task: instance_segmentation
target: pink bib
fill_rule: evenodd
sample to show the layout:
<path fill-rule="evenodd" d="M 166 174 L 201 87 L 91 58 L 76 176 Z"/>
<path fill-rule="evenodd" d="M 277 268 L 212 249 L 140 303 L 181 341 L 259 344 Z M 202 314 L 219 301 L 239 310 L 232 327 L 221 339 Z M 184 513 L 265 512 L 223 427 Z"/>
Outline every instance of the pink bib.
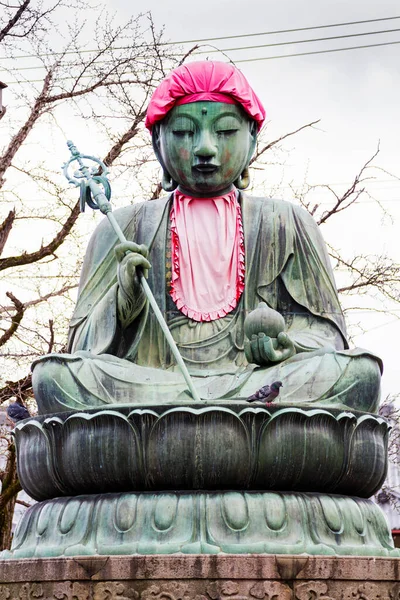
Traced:
<path fill-rule="evenodd" d="M 196 321 L 212 321 L 225 316 L 236 307 L 244 288 L 245 274 L 244 240 L 240 205 L 236 198 L 236 190 L 217 198 L 194 198 L 185 196 L 176 189 L 170 214 L 172 257 L 172 276 L 170 293 L 179 310 L 185 315 Z"/>

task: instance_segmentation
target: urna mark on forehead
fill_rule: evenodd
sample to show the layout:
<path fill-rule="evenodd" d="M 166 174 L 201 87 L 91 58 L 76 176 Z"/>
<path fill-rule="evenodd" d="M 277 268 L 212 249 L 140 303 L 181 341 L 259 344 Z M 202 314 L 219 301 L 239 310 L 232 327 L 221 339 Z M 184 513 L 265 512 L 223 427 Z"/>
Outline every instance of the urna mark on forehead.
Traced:
<path fill-rule="evenodd" d="M 163 120 L 174 107 L 200 101 L 215 102 L 238 105 L 257 125 L 257 130 L 261 128 L 265 118 L 265 111 L 261 102 L 242 73 L 233 64 L 214 61 L 200 61 L 182 65 L 170 73 L 155 90 L 149 104 L 145 123 L 150 132 L 155 124 Z"/>

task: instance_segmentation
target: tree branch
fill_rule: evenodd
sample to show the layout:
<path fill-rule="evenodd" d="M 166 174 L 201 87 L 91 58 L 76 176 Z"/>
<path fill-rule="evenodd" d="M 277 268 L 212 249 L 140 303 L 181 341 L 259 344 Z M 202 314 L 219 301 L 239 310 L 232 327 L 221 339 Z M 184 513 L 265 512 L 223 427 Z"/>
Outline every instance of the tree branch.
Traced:
<path fill-rule="evenodd" d="M 19 398 L 23 401 L 28 397 L 32 395 L 32 377 L 30 373 L 19 380 L 14 382 L 10 381 L 6 381 L 6 385 L 2 388 L 0 388 L 0 404 L 1 404 L 13 397 Z"/>
<path fill-rule="evenodd" d="M 25 310 L 30 307 L 37 305 L 43 302 L 45 302 L 51 298 L 59 296 L 69 291 L 78 287 L 78 284 L 74 284 L 72 285 L 68 285 L 64 286 L 58 290 L 51 292 L 33 300 L 28 301 L 24 303 Z M 0 308 L 0 314 L 7 312 L 14 309 L 15 306 L 9 305 Z"/>
<path fill-rule="evenodd" d="M 32 20 L 29 27 L 21 33 L 9 33 L 10 37 L 17 38 L 25 38 L 29 36 L 33 32 L 40 21 L 44 20 L 50 14 L 59 6 L 61 5 L 61 0 L 59 0 L 52 6 L 47 10 L 41 13 L 36 11 L 30 11 L 29 18 Z"/>
<path fill-rule="evenodd" d="M 256 152 L 250 161 L 249 165 L 250 165 L 259 159 L 261 155 L 263 155 L 266 151 L 270 149 L 277 144 L 287 138 L 309 127 L 312 127 L 321 121 L 319 120 L 314 121 L 302 126 L 296 130 L 288 133 L 273 141 L 268 143 L 259 150 L 257 148 Z"/>
<path fill-rule="evenodd" d="M 14 335 L 18 328 L 23 317 L 25 308 L 23 303 L 19 300 L 10 292 L 6 292 L 6 294 L 12 301 L 16 309 L 16 313 L 12 317 L 10 326 L 0 338 L 0 347 L 2 346 Z"/>
<path fill-rule="evenodd" d="M 64 241 L 72 229 L 80 213 L 80 204 L 78 201 L 71 211 L 69 216 L 61 229 L 56 236 L 52 239 L 50 243 L 45 246 L 43 246 L 37 251 L 30 253 L 24 253 L 18 256 L 3 258 L 5 259 L 0 259 L 0 271 L 10 268 L 30 264 L 39 261 L 48 256 L 52 255 Z"/>
<path fill-rule="evenodd" d="M 27 508 L 29 508 L 33 505 L 29 503 L 19 499 L 18 500 L 17 498 L 16 503 L 23 506 Z"/>
<path fill-rule="evenodd" d="M 51 319 L 49 319 L 49 324 L 50 338 L 48 344 L 48 348 L 47 353 L 51 353 L 53 349 L 54 345 L 55 338 L 54 331 L 54 321 Z"/>
<path fill-rule="evenodd" d="M 0 31 L 0 44 L 4 38 L 8 35 L 11 30 L 18 22 L 29 5 L 32 0 L 24 0 L 24 1 L 15 14 L 9 21 L 5 27 Z"/>
<path fill-rule="evenodd" d="M 118 140 L 112 147 L 109 151 L 104 159 L 104 163 L 108 166 L 111 166 L 115 160 L 119 157 L 125 144 L 129 142 L 138 132 L 138 125 L 145 116 L 146 112 L 142 111 L 136 118 L 133 123 L 129 128 Z"/>
<path fill-rule="evenodd" d="M 56 95 L 50 96 L 43 101 L 47 104 L 52 104 L 59 101 L 76 98 L 80 96 L 86 95 L 91 93 L 102 87 L 120 86 L 122 84 L 136 84 L 143 83 L 136 79 L 134 80 L 129 79 L 123 80 L 118 79 L 109 81 L 107 80 L 108 74 L 105 74 L 100 80 L 93 84 L 82 89 L 78 90 L 73 90 L 61 93 Z M 76 82 L 73 84 L 76 85 Z"/>
<path fill-rule="evenodd" d="M 5 183 L 3 178 L 6 171 L 11 165 L 13 159 L 17 152 L 25 141 L 28 135 L 41 115 L 48 109 L 43 102 L 48 93 L 52 79 L 52 71 L 50 70 L 47 74 L 44 81 L 42 89 L 33 106 L 28 118 L 16 134 L 12 139 L 8 147 L 4 153 L 0 158 L 0 188 Z"/>
<path fill-rule="evenodd" d="M 10 233 L 16 216 L 15 209 L 11 210 L 6 218 L 0 226 L 0 257 L 1 255 Z"/>
<path fill-rule="evenodd" d="M 347 285 L 338 288 L 338 293 L 356 293 L 361 294 L 366 292 L 369 288 L 375 288 L 388 298 L 397 302 L 399 301 L 399 294 L 398 287 L 400 282 L 399 267 L 396 263 L 386 257 L 382 256 L 373 257 L 369 256 L 356 256 L 350 262 L 342 258 L 332 249 L 329 254 L 332 258 L 345 268 L 352 277 L 353 281 Z"/>
<path fill-rule="evenodd" d="M 324 187 L 333 193 L 336 199 L 336 202 L 330 210 L 324 212 L 321 218 L 317 221 L 319 226 L 324 223 L 332 216 L 344 210 L 356 202 L 360 195 L 364 193 L 365 188 L 357 189 L 357 186 L 363 181 L 362 176 L 365 170 L 370 166 L 371 162 L 375 159 L 379 152 L 379 146 L 371 158 L 364 164 L 348 189 L 340 196 L 334 192 L 330 186 L 319 186 Z"/>

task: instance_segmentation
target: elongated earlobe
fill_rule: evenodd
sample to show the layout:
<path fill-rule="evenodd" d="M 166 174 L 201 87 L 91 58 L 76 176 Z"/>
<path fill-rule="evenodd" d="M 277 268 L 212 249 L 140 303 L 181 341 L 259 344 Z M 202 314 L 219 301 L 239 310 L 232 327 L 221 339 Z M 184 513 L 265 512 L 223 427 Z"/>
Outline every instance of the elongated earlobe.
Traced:
<path fill-rule="evenodd" d="M 250 176 L 248 167 L 245 167 L 242 172 L 240 176 L 235 180 L 234 184 L 238 189 L 243 190 L 248 188 L 250 184 Z"/>
<path fill-rule="evenodd" d="M 176 189 L 178 185 L 176 181 L 174 181 L 170 174 L 163 167 L 163 173 L 161 183 L 162 188 L 167 192 L 171 192 Z"/>

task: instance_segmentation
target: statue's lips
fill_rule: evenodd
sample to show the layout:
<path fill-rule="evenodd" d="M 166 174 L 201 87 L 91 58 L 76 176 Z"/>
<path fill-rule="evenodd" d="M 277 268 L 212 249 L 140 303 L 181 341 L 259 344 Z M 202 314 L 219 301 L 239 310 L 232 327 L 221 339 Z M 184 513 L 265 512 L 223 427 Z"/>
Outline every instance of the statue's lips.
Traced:
<path fill-rule="evenodd" d="M 192 167 L 192 170 L 199 173 L 213 173 L 217 171 L 219 167 L 218 165 L 212 164 L 200 164 Z"/>

